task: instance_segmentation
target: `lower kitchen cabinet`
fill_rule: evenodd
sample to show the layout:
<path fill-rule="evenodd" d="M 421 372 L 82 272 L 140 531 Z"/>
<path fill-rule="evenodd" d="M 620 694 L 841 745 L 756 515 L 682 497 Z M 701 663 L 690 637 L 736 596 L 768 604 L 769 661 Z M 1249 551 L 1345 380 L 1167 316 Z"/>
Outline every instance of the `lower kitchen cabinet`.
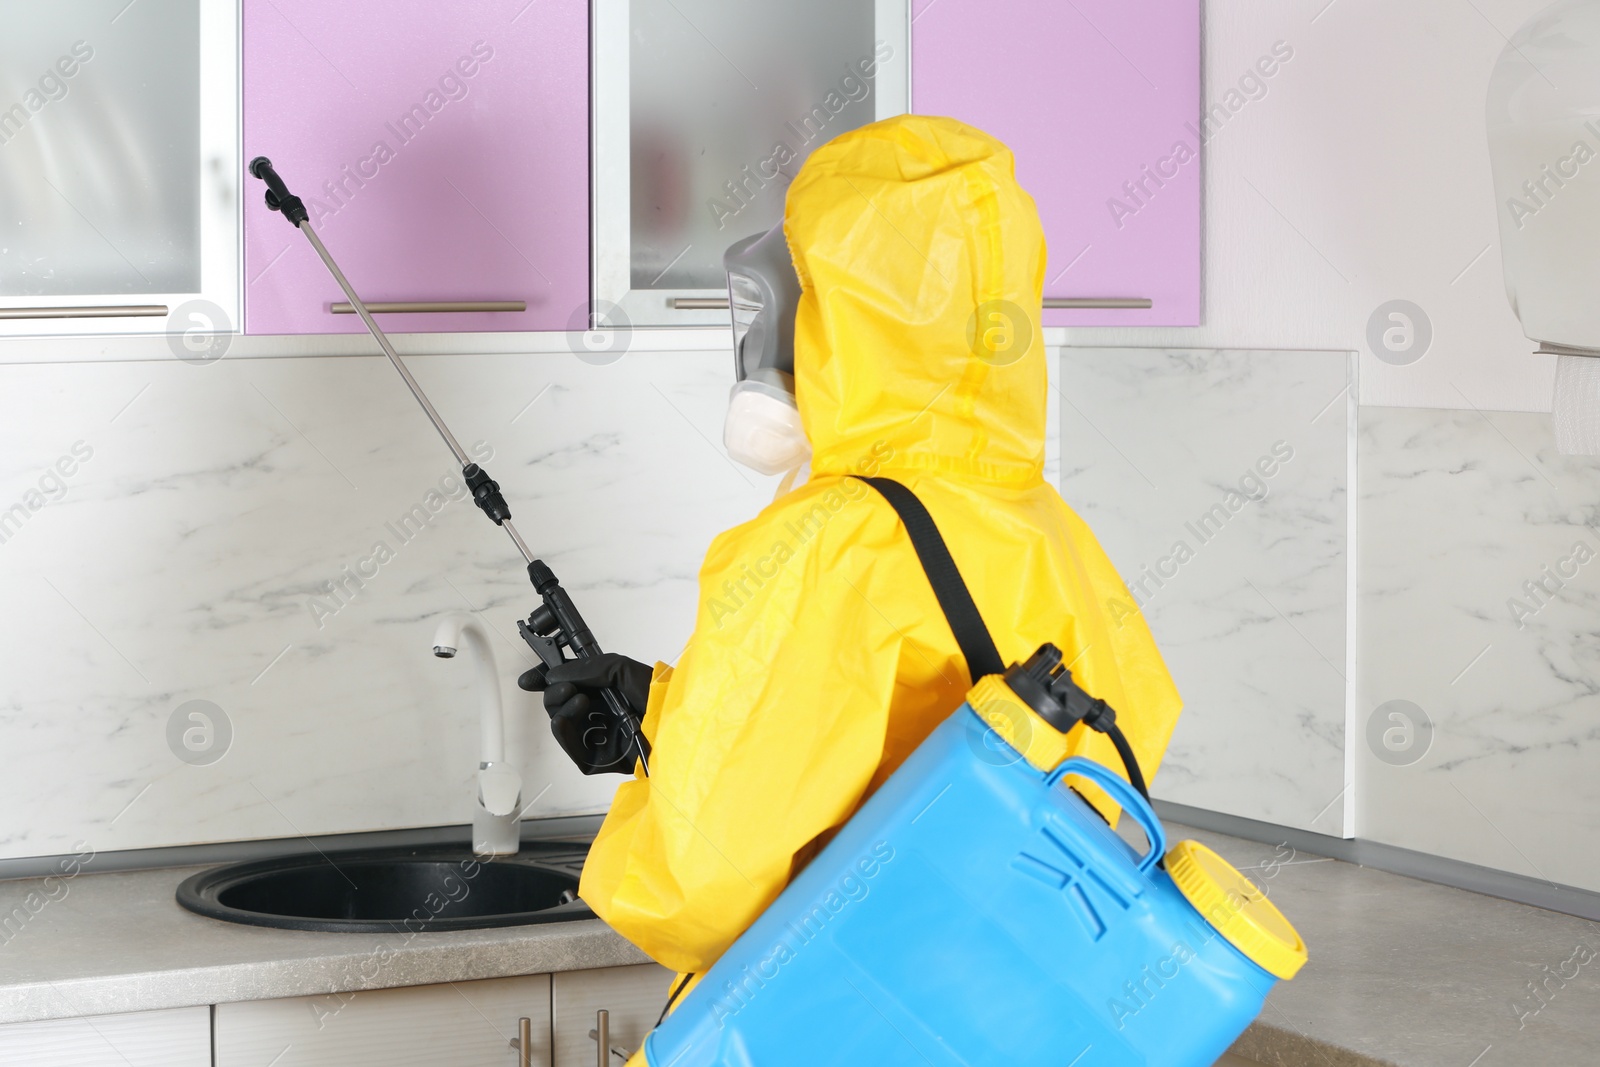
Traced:
<path fill-rule="evenodd" d="M 530 976 L 217 1005 L 215 1012 L 215 1067 L 442 1067 L 519 1067 L 518 1053 L 509 1043 L 518 1036 L 520 1018 L 530 1019 L 532 1055 L 529 1062 L 537 1067 L 551 1067 L 551 981 L 548 975 Z"/>
<path fill-rule="evenodd" d="M 201 1006 L 136 1013 L 0 1025 L 0 1064 L 33 1067 L 209 1067 L 211 1063 L 211 1008 Z"/>
<path fill-rule="evenodd" d="M 594 1037 L 599 1010 L 609 1012 L 610 1047 L 630 1053 L 638 1048 L 662 1011 L 674 975 L 657 965 L 646 965 L 216 1005 L 214 1021 L 215 1067 L 519 1067 L 518 1051 L 511 1046 L 525 1017 L 529 1022 L 532 1067 L 590 1067 L 601 1062 Z M 201 1067 L 212 1063 L 205 1046 L 205 1008 L 199 1010 L 201 1059 L 156 1058 L 130 1061 L 135 1067 L 158 1063 L 172 1067 Z M 127 1066 L 120 1060 L 69 1059 L 15 1060 L 5 1055 L 4 1028 L 0 1028 L 0 1064 L 20 1062 Z M 625 1056 L 611 1056 L 610 1067 L 621 1067 Z"/>
<path fill-rule="evenodd" d="M 528 1019 L 530 1067 L 619 1067 L 642 1043 L 664 1008 L 673 977 L 665 968 L 646 965 L 234 1003 L 105 1016 L 0 1025 L 0 1064 L 35 1067 L 427 1067 L 520 1067 L 519 1050 L 511 1044 Z M 602 1058 L 595 1036 L 600 1011 L 606 1011 L 612 1055 Z"/>
<path fill-rule="evenodd" d="M 661 1014 L 675 975 L 656 964 L 565 972 L 552 975 L 552 995 L 554 1067 L 589 1067 L 605 1064 L 609 1067 L 621 1067 L 627 1056 L 637 1051 Z M 602 1009 L 608 1013 L 609 1045 L 622 1053 L 601 1059 L 595 1037 L 589 1036 L 597 1027 L 597 1015 Z"/>

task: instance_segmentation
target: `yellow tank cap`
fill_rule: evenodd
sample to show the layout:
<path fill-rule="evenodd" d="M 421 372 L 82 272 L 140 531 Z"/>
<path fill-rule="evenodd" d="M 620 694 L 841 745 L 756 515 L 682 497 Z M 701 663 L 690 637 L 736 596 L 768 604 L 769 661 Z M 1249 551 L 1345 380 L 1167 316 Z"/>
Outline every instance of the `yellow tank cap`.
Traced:
<path fill-rule="evenodd" d="M 1172 847 L 1165 859 L 1168 874 L 1195 909 L 1237 949 L 1263 969 L 1280 979 L 1291 979 L 1308 960 L 1307 949 L 1299 934 L 1274 904 L 1256 886 L 1218 854 L 1197 841 L 1185 840 Z"/>

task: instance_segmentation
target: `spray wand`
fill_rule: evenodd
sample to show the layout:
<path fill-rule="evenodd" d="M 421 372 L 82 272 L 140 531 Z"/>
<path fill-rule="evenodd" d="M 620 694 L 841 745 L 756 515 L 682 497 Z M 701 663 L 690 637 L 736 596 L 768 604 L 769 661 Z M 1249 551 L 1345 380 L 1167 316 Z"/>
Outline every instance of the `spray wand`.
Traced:
<path fill-rule="evenodd" d="M 462 467 L 462 475 L 476 505 L 508 535 L 527 564 L 529 578 L 542 601 L 525 622 L 518 621 L 519 632 L 542 661 L 544 670 L 566 661 L 565 649 L 578 658 L 596 657 L 603 651 L 549 566 L 535 558 L 511 522 L 511 512 L 499 486 L 484 469 L 468 457 L 312 227 L 303 200 L 293 195 L 265 155 L 251 160 L 247 170 L 267 185 L 265 198 L 268 208 L 281 214 L 305 236 L 371 334 Z M 600 690 L 606 707 L 630 741 L 645 775 L 649 775 L 648 758 L 649 746 L 621 695 L 611 688 Z"/>

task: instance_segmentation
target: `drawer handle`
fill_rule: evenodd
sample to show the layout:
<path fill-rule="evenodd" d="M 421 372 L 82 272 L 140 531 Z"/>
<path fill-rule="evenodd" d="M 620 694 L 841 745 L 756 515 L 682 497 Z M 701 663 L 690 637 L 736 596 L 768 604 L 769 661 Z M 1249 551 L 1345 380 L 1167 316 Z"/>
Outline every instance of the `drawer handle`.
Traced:
<path fill-rule="evenodd" d="M 518 1051 L 518 1067 L 531 1067 L 532 1058 L 531 1019 L 527 1017 L 519 1018 L 518 1026 L 519 1037 L 509 1042 L 510 1047 Z"/>
<path fill-rule="evenodd" d="M 368 311 L 374 313 L 447 313 L 470 312 L 523 312 L 527 310 L 526 301 L 406 301 L 402 302 L 364 302 Z M 336 302 L 331 305 L 331 313 L 338 315 L 347 315 L 356 313 L 350 302 Z"/>
<path fill-rule="evenodd" d="M 1097 297 L 1093 298 L 1043 298 L 1043 309 L 1148 309 L 1154 307 L 1151 298 L 1127 298 Z M 670 299 L 670 308 L 684 310 L 725 310 L 729 307 L 728 298 L 697 298 L 680 297 Z"/>
<path fill-rule="evenodd" d="M 1045 297 L 1043 301 L 1043 309 L 1149 309 L 1153 307 L 1153 301 L 1149 298 L 1125 298 L 1109 297 L 1055 298 Z"/>
<path fill-rule="evenodd" d="M 0 308 L 0 320 L 102 318 L 125 317 L 165 317 L 169 312 L 167 305 L 99 305 L 100 306 L 52 307 Z"/>
<path fill-rule="evenodd" d="M 597 1042 L 597 1067 L 609 1067 L 608 1060 L 608 1049 L 610 1040 L 609 1027 L 609 1012 L 605 1008 L 597 1011 L 595 1028 L 589 1032 L 589 1036 Z"/>
<path fill-rule="evenodd" d="M 607 1052 L 609 1046 L 609 1054 L 625 1062 L 633 1055 L 621 1047 L 610 1047 L 609 1010 L 601 1009 L 597 1011 L 595 1028 L 590 1030 L 588 1036 L 597 1043 L 596 1067 L 609 1067 Z"/>

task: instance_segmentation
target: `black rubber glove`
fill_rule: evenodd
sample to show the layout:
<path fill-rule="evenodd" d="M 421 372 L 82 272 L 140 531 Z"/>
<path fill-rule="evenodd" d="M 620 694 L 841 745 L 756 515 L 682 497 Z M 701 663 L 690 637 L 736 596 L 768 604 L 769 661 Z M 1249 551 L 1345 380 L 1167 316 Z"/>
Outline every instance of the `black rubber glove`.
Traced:
<path fill-rule="evenodd" d="M 550 717 L 552 732 L 558 743 L 584 774 L 632 773 L 638 752 L 635 742 L 645 710 L 653 671 L 651 667 L 614 652 L 594 657 L 575 659 L 551 668 L 534 668 L 519 677 L 519 687 L 529 691 L 544 691 L 544 706 Z M 618 723 L 599 691 L 610 687 L 619 693 L 633 720 L 628 724 Z"/>

